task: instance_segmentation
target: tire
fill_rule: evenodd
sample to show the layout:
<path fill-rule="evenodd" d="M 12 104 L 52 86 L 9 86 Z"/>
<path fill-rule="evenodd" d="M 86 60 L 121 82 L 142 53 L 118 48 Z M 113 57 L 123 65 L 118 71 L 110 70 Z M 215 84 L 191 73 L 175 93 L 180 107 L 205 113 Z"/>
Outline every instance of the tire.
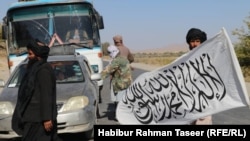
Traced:
<path fill-rule="evenodd" d="M 94 128 L 90 130 L 85 132 L 84 133 L 85 138 L 89 140 L 94 138 Z"/>

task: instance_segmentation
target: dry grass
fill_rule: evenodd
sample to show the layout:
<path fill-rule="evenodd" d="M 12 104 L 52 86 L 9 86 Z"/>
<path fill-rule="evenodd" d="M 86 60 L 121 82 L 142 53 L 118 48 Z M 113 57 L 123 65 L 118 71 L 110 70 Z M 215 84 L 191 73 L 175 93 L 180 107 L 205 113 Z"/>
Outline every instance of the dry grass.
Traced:
<path fill-rule="evenodd" d="M 173 61 L 178 57 L 141 57 L 139 58 L 135 58 L 135 62 L 137 63 L 141 63 L 157 66 L 164 66 L 171 63 Z"/>
<path fill-rule="evenodd" d="M 250 82 L 250 67 L 241 67 L 242 72 L 245 80 L 246 82 Z"/>
<path fill-rule="evenodd" d="M 6 50 L 4 49 L 0 49 L 0 57 L 6 57 Z"/>
<path fill-rule="evenodd" d="M 172 56 L 164 56 L 160 55 L 152 56 L 144 56 L 136 57 L 136 54 L 135 57 L 135 63 L 140 63 L 156 66 L 164 66 L 171 63 L 173 61 L 179 57 L 177 56 L 175 56 L 175 55 L 171 57 Z M 243 75 L 246 82 L 250 82 L 250 66 L 248 67 L 243 67 L 241 68 L 242 70 Z M 0 55 L 1 59 L 2 57 L 6 57 L 6 50 L 0 48 Z M 104 59 L 109 59 L 109 56 L 103 56 Z M 0 64 L 1 65 L 0 67 L 3 67 L 3 64 Z"/>
<path fill-rule="evenodd" d="M 164 66 L 171 63 L 173 61 L 179 57 L 177 56 L 171 57 L 167 57 L 166 55 L 166 57 L 159 55 L 158 56 L 160 57 L 154 56 L 155 57 L 148 56 L 144 56 L 136 57 L 136 54 L 135 57 L 135 63 L 141 63 L 155 66 L 159 67 Z M 248 67 L 241 67 L 242 72 L 245 80 L 246 82 L 250 82 L 250 66 Z M 104 56 L 105 59 L 109 59 L 109 56 Z"/>
<path fill-rule="evenodd" d="M 6 57 L 6 45 L 4 41 L 0 40 L 0 57 Z"/>
<path fill-rule="evenodd" d="M 169 64 L 173 61 L 179 57 L 175 56 L 177 57 L 164 57 L 160 55 L 159 56 L 161 57 L 152 57 L 148 56 L 140 57 L 139 58 L 135 57 L 135 62 L 137 63 L 141 63 L 157 66 L 163 66 Z M 242 72 L 245 80 L 246 82 L 250 82 L 250 66 L 248 67 L 241 67 Z"/>

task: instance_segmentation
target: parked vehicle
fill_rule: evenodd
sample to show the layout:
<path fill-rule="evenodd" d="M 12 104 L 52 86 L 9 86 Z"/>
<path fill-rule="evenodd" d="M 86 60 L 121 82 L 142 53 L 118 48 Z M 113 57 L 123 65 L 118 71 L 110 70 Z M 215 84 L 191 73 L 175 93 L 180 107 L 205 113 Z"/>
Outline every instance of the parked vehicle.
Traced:
<path fill-rule="evenodd" d="M 82 55 L 75 53 L 74 48 L 56 47 L 52 47 L 50 51 L 50 56 L 48 57 L 48 61 L 54 69 L 55 75 L 61 77 L 57 77 L 57 98 L 58 118 L 57 116 L 58 124 L 58 133 L 79 133 L 83 132 L 87 138 L 92 138 L 94 134 L 93 135 L 93 131 L 94 124 L 96 124 L 98 105 L 99 88 L 96 79 L 98 79 L 92 69 L 86 57 Z M 19 136 L 11 129 L 11 122 L 12 116 L 17 100 L 18 88 L 27 66 L 28 60 L 26 59 L 18 65 L 10 76 L 6 83 L 0 83 L 0 85 L 4 87 L 0 96 L 0 139 L 9 139 L 14 138 Z"/>
<path fill-rule="evenodd" d="M 91 66 L 95 73 L 99 75 L 98 84 L 101 90 L 103 86 L 103 81 L 100 74 L 103 69 L 102 50 L 101 42 L 100 37 L 99 30 L 104 29 L 103 18 L 93 6 L 93 1 L 89 0 L 21 0 L 23 1 L 15 2 L 10 5 L 3 20 L 3 27 L 2 36 L 5 41 L 6 39 L 7 47 L 7 56 L 9 68 L 10 72 L 13 72 L 14 68 L 23 60 L 27 57 L 26 48 L 29 39 L 38 39 L 42 42 L 47 44 L 52 47 L 58 45 L 58 44 L 66 46 L 73 46 L 77 49 L 75 51 L 87 57 Z M 71 30 L 74 25 L 73 22 L 74 17 L 77 17 L 79 24 L 76 25 L 79 30 L 85 30 L 89 38 L 85 38 L 79 43 L 70 43 L 66 38 L 68 31 Z"/>

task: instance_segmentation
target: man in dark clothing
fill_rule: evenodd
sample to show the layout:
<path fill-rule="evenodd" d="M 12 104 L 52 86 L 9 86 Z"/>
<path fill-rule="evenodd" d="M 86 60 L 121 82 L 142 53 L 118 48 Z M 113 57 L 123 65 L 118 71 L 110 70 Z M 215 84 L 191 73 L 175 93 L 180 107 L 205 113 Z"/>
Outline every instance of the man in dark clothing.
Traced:
<path fill-rule="evenodd" d="M 49 47 L 43 44 L 38 41 L 31 41 L 27 46 L 28 53 L 28 57 L 29 61 L 27 66 L 27 70 L 21 82 L 18 92 L 18 97 L 12 120 L 12 129 L 22 136 L 22 141 L 57 141 L 57 123 L 56 92 L 56 79 L 52 68 L 48 62 L 47 64 L 47 60 L 50 49 Z"/>
<path fill-rule="evenodd" d="M 191 28 L 187 33 L 186 37 L 186 41 L 189 46 L 190 51 L 191 50 L 197 47 L 202 43 L 207 40 L 207 36 L 205 32 L 200 30 L 201 29 L 195 28 Z"/>
<path fill-rule="evenodd" d="M 187 33 L 186 37 L 186 41 L 189 46 L 189 49 L 192 50 L 195 48 L 200 46 L 200 44 L 201 44 L 207 40 L 207 36 L 205 32 L 197 28 L 191 28 Z M 190 124 L 195 125 L 211 125 L 212 123 L 212 116 L 207 116 L 196 120 L 192 123 Z"/>

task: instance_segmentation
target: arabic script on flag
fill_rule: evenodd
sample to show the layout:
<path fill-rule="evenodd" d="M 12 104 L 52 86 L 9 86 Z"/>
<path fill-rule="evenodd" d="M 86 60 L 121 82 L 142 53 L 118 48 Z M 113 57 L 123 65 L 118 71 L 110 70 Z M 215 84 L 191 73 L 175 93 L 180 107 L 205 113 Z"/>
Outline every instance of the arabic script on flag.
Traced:
<path fill-rule="evenodd" d="M 234 108 L 245 106 L 249 106 L 249 100 L 241 70 L 231 42 L 224 27 L 220 32 L 212 38 L 206 41 L 197 48 L 196 48 L 182 56 L 172 63 L 163 67 L 140 75 L 127 90 L 123 98 L 119 103 L 116 112 L 118 120 L 121 124 L 188 124 L 196 119 Z"/>

